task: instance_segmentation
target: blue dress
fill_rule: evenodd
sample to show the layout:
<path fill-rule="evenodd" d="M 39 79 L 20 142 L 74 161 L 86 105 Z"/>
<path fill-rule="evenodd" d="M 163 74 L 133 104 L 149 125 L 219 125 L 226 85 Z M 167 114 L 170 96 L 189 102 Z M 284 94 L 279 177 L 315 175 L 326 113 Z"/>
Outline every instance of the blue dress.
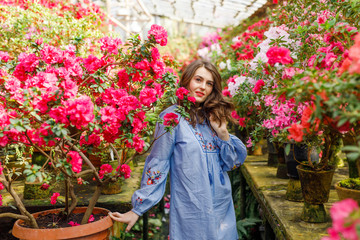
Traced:
<path fill-rule="evenodd" d="M 141 188 L 134 193 L 132 197 L 133 212 L 140 216 L 160 201 L 164 194 L 167 176 L 170 171 L 170 190 L 171 194 L 170 205 L 170 240 L 238 240 L 234 207 L 232 199 L 230 180 L 226 172 L 242 165 L 247 155 L 246 147 L 238 138 L 230 134 L 230 139 L 226 141 L 222 140 L 205 124 L 197 124 L 194 129 L 188 121 L 175 112 L 176 104 L 163 111 L 159 116 L 163 118 L 166 113 L 173 112 L 179 116 L 179 124 L 170 132 L 166 133 L 154 142 L 151 152 L 146 160 L 142 177 Z M 165 132 L 163 124 L 158 124 L 156 129 L 155 136 L 159 136 Z"/>

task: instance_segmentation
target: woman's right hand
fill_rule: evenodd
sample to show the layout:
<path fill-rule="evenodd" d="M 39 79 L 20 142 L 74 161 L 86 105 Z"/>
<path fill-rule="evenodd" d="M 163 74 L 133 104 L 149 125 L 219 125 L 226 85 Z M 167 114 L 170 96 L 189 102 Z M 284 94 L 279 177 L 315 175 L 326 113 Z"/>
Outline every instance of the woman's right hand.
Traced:
<path fill-rule="evenodd" d="M 118 212 L 109 212 L 109 216 L 115 221 L 116 221 L 128 224 L 125 230 L 126 232 L 130 231 L 134 224 L 135 224 L 139 217 L 140 216 L 131 211 L 130 211 L 123 214 L 122 214 Z"/>

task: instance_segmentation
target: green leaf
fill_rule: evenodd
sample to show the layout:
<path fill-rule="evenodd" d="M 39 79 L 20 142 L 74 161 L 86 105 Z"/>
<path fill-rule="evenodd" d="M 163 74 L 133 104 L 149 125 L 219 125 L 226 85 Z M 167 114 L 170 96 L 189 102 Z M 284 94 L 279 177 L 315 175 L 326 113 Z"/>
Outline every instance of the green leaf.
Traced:
<path fill-rule="evenodd" d="M 288 155 L 289 155 L 290 151 L 291 144 L 286 144 L 285 148 L 284 151 L 285 149 L 285 154 Z"/>

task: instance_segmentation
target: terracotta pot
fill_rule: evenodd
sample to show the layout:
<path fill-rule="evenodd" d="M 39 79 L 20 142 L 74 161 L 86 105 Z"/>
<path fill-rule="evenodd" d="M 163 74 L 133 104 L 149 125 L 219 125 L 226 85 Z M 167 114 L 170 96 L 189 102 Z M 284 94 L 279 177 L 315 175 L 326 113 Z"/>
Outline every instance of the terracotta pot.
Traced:
<path fill-rule="evenodd" d="M 351 189 L 343 187 L 340 186 L 340 182 L 338 182 L 335 184 L 335 188 L 338 195 L 339 200 L 343 200 L 349 198 L 351 198 L 358 202 L 359 206 L 360 204 L 360 190 Z"/>
<path fill-rule="evenodd" d="M 24 227 L 19 225 L 25 221 L 21 220 L 17 220 L 14 225 L 12 232 L 13 236 L 14 236 L 20 239 L 31 240 L 65 239 L 78 240 L 82 239 L 91 240 L 104 240 L 108 238 L 109 232 L 109 228 L 112 227 L 113 223 L 112 219 L 108 215 L 109 210 L 102 208 L 94 207 L 93 214 L 103 213 L 105 216 L 104 218 L 94 222 L 82 225 L 72 227 L 52 229 L 36 229 Z M 64 209 L 53 209 L 49 210 L 35 213 L 33 215 L 35 218 L 40 215 L 45 215 L 49 213 L 57 213 Z M 86 207 L 79 207 L 74 210 L 74 213 L 83 213 L 86 211 Z"/>
<path fill-rule="evenodd" d="M 333 176 L 335 171 L 335 168 L 326 171 L 324 170 L 320 171 L 308 170 L 304 169 L 302 165 L 298 165 L 297 168 L 299 175 L 304 201 L 310 204 L 322 204 L 328 202 L 329 194 Z"/>

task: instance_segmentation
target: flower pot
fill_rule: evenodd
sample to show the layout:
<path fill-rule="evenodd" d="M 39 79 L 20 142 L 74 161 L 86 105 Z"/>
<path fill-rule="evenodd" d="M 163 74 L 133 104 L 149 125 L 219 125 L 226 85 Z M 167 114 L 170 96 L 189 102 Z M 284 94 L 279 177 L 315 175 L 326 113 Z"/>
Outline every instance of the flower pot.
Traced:
<path fill-rule="evenodd" d="M 285 154 L 285 160 L 287 168 L 287 174 L 289 178 L 297 179 L 298 181 L 299 177 L 298 172 L 296 168 L 300 163 L 298 162 L 307 162 L 308 160 L 308 147 L 305 145 L 298 145 L 291 143 L 287 143 L 290 144 L 290 152 L 287 154 Z M 314 161 L 318 161 L 319 159 L 319 155 L 314 148 L 311 153 L 311 160 Z"/>
<path fill-rule="evenodd" d="M 108 238 L 109 233 L 109 229 L 113 224 L 112 220 L 108 215 L 108 210 L 106 209 L 95 207 L 92 214 L 104 214 L 105 217 L 97 221 L 82 225 L 71 227 L 62 228 L 46 229 L 35 229 L 27 227 L 22 226 L 23 220 L 17 220 L 14 225 L 12 232 L 13 236 L 14 236 L 20 239 L 30 240 L 32 239 L 37 240 L 60 239 L 67 239 L 78 240 L 82 239 L 91 240 L 104 240 Z M 58 213 L 63 209 L 53 209 L 36 213 L 32 214 L 35 218 L 41 215 L 45 215 L 51 213 Z M 86 207 L 79 207 L 74 210 L 74 213 L 83 213 L 86 211 Z"/>
<path fill-rule="evenodd" d="M 359 206 L 360 204 L 360 190 L 352 189 L 347 188 L 340 186 L 340 182 L 338 182 L 335 184 L 335 188 L 338 195 L 339 200 L 343 200 L 349 198 L 351 198 L 358 202 Z"/>
<path fill-rule="evenodd" d="M 250 149 L 248 154 L 251 155 L 258 156 L 262 156 L 263 154 L 262 150 L 262 146 L 260 142 L 256 142 L 258 143 L 255 143 L 254 150 Z"/>
<path fill-rule="evenodd" d="M 269 139 L 267 139 L 268 153 L 268 166 L 272 166 L 277 167 L 278 165 L 278 149 L 279 147 L 277 143 L 269 141 Z"/>
<path fill-rule="evenodd" d="M 299 175 L 304 199 L 307 203 L 316 204 L 320 204 L 325 203 L 328 201 L 331 184 L 335 169 L 318 171 L 304 169 L 303 165 L 299 165 L 297 168 Z"/>
<path fill-rule="evenodd" d="M 278 161 L 276 177 L 282 179 L 287 179 L 289 178 L 287 174 L 287 167 L 285 161 L 285 157 L 284 148 L 279 146 L 278 151 L 277 159 Z"/>
<path fill-rule="evenodd" d="M 116 182 L 108 182 L 102 185 L 101 192 L 101 193 L 106 195 L 117 194 L 121 192 L 122 190 L 122 179 L 120 178 L 118 178 Z"/>
<path fill-rule="evenodd" d="M 329 170 L 316 171 L 308 169 L 304 169 L 304 166 L 298 164 L 297 168 L 299 175 L 303 197 L 304 197 L 304 206 L 301 218 L 303 221 L 315 223 L 327 222 L 329 219 L 328 215 L 324 206 L 324 203 L 328 202 L 330 190 L 331 185 L 333 176 L 336 168 L 332 168 Z"/>

